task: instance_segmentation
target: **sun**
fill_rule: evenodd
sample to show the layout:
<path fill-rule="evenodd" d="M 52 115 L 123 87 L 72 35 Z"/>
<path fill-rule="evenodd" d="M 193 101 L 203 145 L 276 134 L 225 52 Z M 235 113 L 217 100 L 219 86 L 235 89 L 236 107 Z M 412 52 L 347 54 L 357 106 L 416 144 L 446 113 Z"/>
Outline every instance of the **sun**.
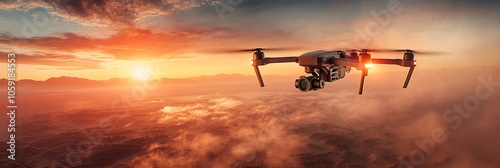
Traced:
<path fill-rule="evenodd" d="M 147 67 L 141 66 L 137 66 L 139 67 L 135 67 L 132 72 L 132 76 L 137 79 L 140 80 L 148 80 L 150 78 L 150 74 Z"/>

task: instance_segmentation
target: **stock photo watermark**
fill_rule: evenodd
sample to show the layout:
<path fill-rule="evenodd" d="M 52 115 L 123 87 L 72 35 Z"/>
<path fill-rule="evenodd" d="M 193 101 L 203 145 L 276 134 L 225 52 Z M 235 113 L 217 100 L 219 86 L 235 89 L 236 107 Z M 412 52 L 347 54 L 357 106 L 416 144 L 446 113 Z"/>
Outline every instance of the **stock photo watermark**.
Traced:
<path fill-rule="evenodd" d="M 237 6 L 241 4 L 244 1 L 242 0 L 226 0 L 222 1 L 213 5 L 216 12 L 220 20 L 220 21 L 224 21 L 225 17 L 224 18 L 225 13 L 229 12 L 233 12 Z"/>
<path fill-rule="evenodd" d="M 16 160 L 16 142 L 17 144 L 16 137 L 16 128 L 16 116 L 19 112 L 18 109 L 18 105 L 16 100 L 17 90 L 16 92 L 17 86 L 17 55 L 18 51 L 17 46 L 19 43 L 18 41 L 10 40 L 12 52 L 8 53 L 6 62 L 7 64 L 7 100 L 8 102 L 6 107 L 7 109 L 8 123 L 7 127 L 8 141 L 5 143 L 9 146 L 6 150 L 8 159 L 14 161 Z M 50 19 L 49 15 L 44 11 L 38 11 L 30 11 L 21 18 L 22 24 L 20 28 L 21 32 L 21 37 L 26 38 L 30 38 L 35 36 L 39 34 L 40 29 L 48 26 Z"/>
<path fill-rule="evenodd" d="M 405 9 L 402 4 L 400 0 L 389 0 L 387 4 L 386 3 L 386 8 L 378 11 L 372 10 L 370 12 L 371 17 L 370 21 L 365 24 L 361 27 L 355 27 L 354 30 L 355 34 L 353 42 L 354 42 L 354 47 L 358 48 L 362 48 L 368 45 L 371 41 L 385 30 L 391 23 L 393 19 L 393 16 L 402 13 Z M 411 0 L 405 0 L 408 1 L 413 1 Z"/>
<path fill-rule="evenodd" d="M 48 24 L 50 19 L 49 14 L 43 11 L 38 10 L 31 13 L 32 17 L 29 19 L 25 16 L 21 19 L 23 23 L 22 28 L 21 26 L 22 36 L 25 38 L 30 38 L 36 36 L 39 32 L 41 28 L 45 28 Z"/>
<path fill-rule="evenodd" d="M 7 57 L 7 69 L 8 73 L 7 77 L 8 81 L 7 94 L 8 103 L 7 107 L 8 111 L 7 115 L 9 116 L 9 121 L 7 131 L 8 129 L 9 138 L 9 142 L 8 140 L 7 145 L 10 147 L 7 149 L 8 153 L 8 159 L 13 160 L 15 160 L 16 150 L 16 114 L 17 110 L 16 97 L 16 56 L 14 53 L 10 53 Z"/>
<path fill-rule="evenodd" d="M 500 80 L 494 81 L 493 78 L 493 74 L 489 74 L 487 77 L 481 76 L 478 77 L 479 84 L 477 86 L 474 91 L 474 93 L 464 98 L 462 103 L 455 104 L 444 112 L 442 116 L 443 121 L 454 131 L 462 127 L 464 120 L 470 118 L 472 114 L 478 110 L 481 105 L 481 102 L 488 100 L 500 85 Z M 399 168 L 409 168 L 421 166 L 425 163 L 426 159 L 434 154 L 439 144 L 445 143 L 448 139 L 447 135 L 444 128 L 434 128 L 431 132 L 431 138 L 420 140 L 415 140 L 414 143 L 418 148 L 414 150 L 408 155 L 408 159 L 406 159 L 402 156 L 399 156 Z"/>

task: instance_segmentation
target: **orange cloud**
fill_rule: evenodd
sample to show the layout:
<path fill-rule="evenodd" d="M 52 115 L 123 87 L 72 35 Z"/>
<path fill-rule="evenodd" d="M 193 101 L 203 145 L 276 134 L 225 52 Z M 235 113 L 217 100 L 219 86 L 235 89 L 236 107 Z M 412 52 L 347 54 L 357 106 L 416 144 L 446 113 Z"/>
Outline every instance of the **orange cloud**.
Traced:
<path fill-rule="evenodd" d="M 17 62 L 24 64 L 35 65 L 44 65 L 57 67 L 57 69 L 66 70 L 71 70 L 94 69 L 99 69 L 103 68 L 101 64 L 105 61 L 93 59 L 78 58 L 77 56 L 69 54 L 70 55 L 63 55 L 47 54 L 41 53 L 39 54 L 16 54 Z M 1 55 L 6 55 L 9 53 L 0 52 Z"/>
<path fill-rule="evenodd" d="M 185 29 L 187 30 L 179 30 L 168 33 L 158 33 L 143 29 L 125 29 L 107 38 L 91 38 L 71 33 L 62 34 L 55 36 L 48 37 L 20 38 L 5 34 L 0 35 L 0 45 L 4 46 L 0 51 L 4 53 L 11 52 L 9 48 L 19 48 L 26 53 L 15 53 L 23 56 L 28 62 L 20 61 L 20 63 L 39 65 L 60 66 L 58 67 L 76 66 L 82 68 L 97 68 L 101 67 L 99 64 L 112 60 L 137 60 L 178 58 L 181 57 L 178 53 L 183 52 L 190 46 L 195 44 L 197 39 L 206 34 L 207 32 Z"/>

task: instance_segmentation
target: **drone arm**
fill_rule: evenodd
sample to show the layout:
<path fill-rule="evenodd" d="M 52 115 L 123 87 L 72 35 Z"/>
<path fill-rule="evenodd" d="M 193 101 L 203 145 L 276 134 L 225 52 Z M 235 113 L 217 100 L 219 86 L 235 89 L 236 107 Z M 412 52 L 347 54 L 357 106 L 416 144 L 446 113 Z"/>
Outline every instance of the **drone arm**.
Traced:
<path fill-rule="evenodd" d="M 402 61 L 404 60 L 400 59 L 384 59 L 372 58 L 371 61 L 373 64 L 385 64 L 400 65 L 400 66 L 402 65 Z"/>
<path fill-rule="evenodd" d="M 254 66 L 261 66 L 273 63 L 285 63 L 296 62 L 298 61 L 298 57 L 270 57 L 268 58 L 260 59 L 256 59 L 252 60 Z"/>
<path fill-rule="evenodd" d="M 371 60 L 373 64 L 387 64 L 398 65 L 404 67 L 412 67 L 416 66 L 416 60 L 412 60 L 394 59 L 386 59 L 374 58 Z"/>
<path fill-rule="evenodd" d="M 372 59 L 372 63 L 377 64 L 389 64 L 398 65 L 404 67 L 410 67 L 407 77 L 403 86 L 403 88 L 407 88 L 411 78 L 414 70 L 416 66 L 416 60 L 412 60 L 394 59 Z"/>
<path fill-rule="evenodd" d="M 266 63 L 264 64 L 275 63 L 285 63 L 296 62 L 298 61 L 298 57 L 268 57 L 262 60 Z"/>

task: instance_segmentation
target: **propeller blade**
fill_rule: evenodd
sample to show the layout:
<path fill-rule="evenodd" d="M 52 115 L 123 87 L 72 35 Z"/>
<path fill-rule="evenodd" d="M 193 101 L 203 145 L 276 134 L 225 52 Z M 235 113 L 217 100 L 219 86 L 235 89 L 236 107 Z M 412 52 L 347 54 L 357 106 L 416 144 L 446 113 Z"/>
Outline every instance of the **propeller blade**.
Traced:
<path fill-rule="evenodd" d="M 301 47 L 275 47 L 273 48 L 257 48 L 255 49 L 259 49 L 267 51 L 282 51 L 289 50 L 304 49 Z"/>
<path fill-rule="evenodd" d="M 279 47 L 274 48 L 261 48 L 243 49 L 211 49 L 201 50 L 198 52 L 205 53 L 238 53 L 247 52 L 262 51 L 283 51 L 290 50 L 303 49 L 300 47 Z"/>
<path fill-rule="evenodd" d="M 419 51 L 408 49 L 347 49 L 343 48 L 345 49 L 339 49 L 346 52 L 372 52 L 389 53 L 394 52 L 398 53 L 403 52 L 410 52 L 421 55 L 446 55 L 451 54 L 450 52 L 432 51 L 425 51 L 417 50 Z"/>
<path fill-rule="evenodd" d="M 432 51 L 414 51 L 413 53 L 420 55 L 449 55 L 453 53 L 448 52 Z"/>
<path fill-rule="evenodd" d="M 452 54 L 448 52 L 434 51 L 427 51 L 417 50 L 419 51 L 408 49 L 369 49 L 370 51 L 368 52 L 398 52 L 396 53 L 405 52 L 409 52 L 421 55 L 441 55 Z"/>

